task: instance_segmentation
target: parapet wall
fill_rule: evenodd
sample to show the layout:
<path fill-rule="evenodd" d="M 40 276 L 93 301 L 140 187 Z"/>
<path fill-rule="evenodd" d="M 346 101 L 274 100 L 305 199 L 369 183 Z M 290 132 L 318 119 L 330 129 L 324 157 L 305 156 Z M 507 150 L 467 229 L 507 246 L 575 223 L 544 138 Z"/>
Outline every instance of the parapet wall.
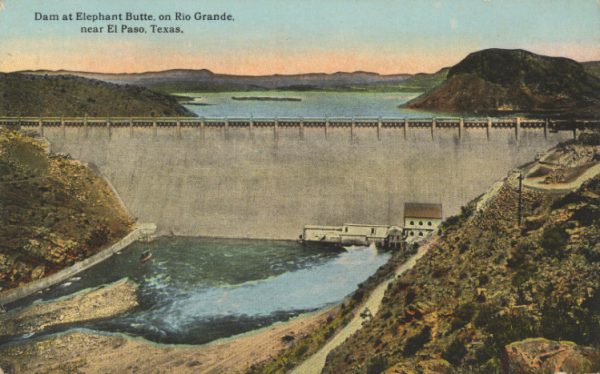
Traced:
<path fill-rule="evenodd" d="M 572 136 L 570 132 L 549 132 L 539 128 L 520 127 L 516 137 L 515 127 L 496 127 L 491 132 L 487 126 L 471 127 L 411 127 L 406 132 L 394 127 L 376 126 L 328 127 L 326 137 L 322 127 L 279 126 L 275 137 L 273 127 L 206 126 L 202 128 L 185 126 L 157 127 L 72 127 L 50 126 L 43 128 L 44 136 L 51 142 L 53 151 L 69 153 L 74 158 L 94 164 L 116 189 L 132 214 L 140 221 L 157 223 L 159 232 L 165 234 L 250 238 L 296 239 L 306 224 L 339 225 L 346 222 L 393 225 L 402 225 L 404 202 L 421 202 L 442 203 L 445 217 L 458 213 L 461 206 L 485 191 L 494 182 L 514 167 L 530 161 L 539 153 Z"/>

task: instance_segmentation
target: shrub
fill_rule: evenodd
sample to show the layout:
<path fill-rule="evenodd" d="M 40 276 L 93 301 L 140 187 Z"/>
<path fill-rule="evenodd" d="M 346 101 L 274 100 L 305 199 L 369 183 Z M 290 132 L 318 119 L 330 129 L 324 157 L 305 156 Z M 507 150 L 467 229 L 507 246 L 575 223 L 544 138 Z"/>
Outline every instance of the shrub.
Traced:
<path fill-rule="evenodd" d="M 409 305 L 414 301 L 416 297 L 416 293 L 413 288 L 408 288 L 407 292 L 405 296 L 405 305 Z"/>
<path fill-rule="evenodd" d="M 512 342 L 520 340 L 533 336 L 538 336 L 540 328 L 539 324 L 533 316 L 510 313 L 501 315 L 495 313 L 490 315 L 486 321 L 476 319 L 476 324 L 480 325 L 484 329 L 491 335 L 489 342 L 485 343 L 493 350 L 500 354 L 506 345 Z"/>
<path fill-rule="evenodd" d="M 569 241 L 569 235 L 566 231 L 564 227 L 559 225 L 552 225 L 546 227 L 543 232 L 540 244 L 545 250 L 547 255 L 554 257 L 561 258 L 564 256 L 564 251 L 565 247 Z"/>
<path fill-rule="evenodd" d="M 455 366 L 459 366 L 462 360 L 467 353 L 467 349 L 464 342 L 460 338 L 455 338 L 442 355 L 442 359 L 443 358 L 450 363 Z"/>
<path fill-rule="evenodd" d="M 570 340 L 579 344 L 590 345 L 600 345 L 600 290 L 596 290 L 594 296 L 587 300 L 581 305 L 576 305 L 563 299 L 559 299 L 556 303 L 547 303 L 544 307 L 542 312 L 541 329 L 543 336 L 557 340 Z"/>
<path fill-rule="evenodd" d="M 378 355 L 373 357 L 368 361 L 366 369 L 367 374 L 377 374 L 381 373 L 386 369 L 387 365 L 387 360 L 384 356 L 380 355 Z"/>
<path fill-rule="evenodd" d="M 525 264 L 528 254 L 533 252 L 535 250 L 535 246 L 529 242 L 520 242 L 511 248 L 509 257 L 507 260 L 507 265 L 512 268 L 517 268 Z"/>
<path fill-rule="evenodd" d="M 461 328 L 470 322 L 475 314 L 476 308 L 475 304 L 469 302 L 464 304 L 459 305 L 454 311 L 454 315 L 453 319 L 451 323 L 451 330 L 453 331 Z"/>
<path fill-rule="evenodd" d="M 405 344 L 403 352 L 403 356 L 407 357 L 412 356 L 416 353 L 427 343 L 431 340 L 431 327 L 426 325 L 418 334 L 408 338 Z"/>
<path fill-rule="evenodd" d="M 573 213 L 572 219 L 578 221 L 583 225 L 588 226 L 594 224 L 598 224 L 600 221 L 600 210 L 598 207 L 590 205 L 585 205 L 580 208 Z"/>
<path fill-rule="evenodd" d="M 596 146 L 600 145 L 600 132 L 584 132 L 580 134 L 578 139 L 581 144 L 585 145 Z"/>
<path fill-rule="evenodd" d="M 102 223 L 98 223 L 86 237 L 86 243 L 89 248 L 97 248 L 107 243 L 109 240 L 111 234 L 110 230 L 106 225 Z"/>
<path fill-rule="evenodd" d="M 584 202 L 585 198 L 580 194 L 576 192 L 571 192 L 566 195 L 560 199 L 556 200 L 552 205 L 551 208 L 554 209 L 559 209 L 564 207 L 570 204 L 574 204 Z"/>
<path fill-rule="evenodd" d="M 591 262 L 592 263 L 596 262 L 600 262 L 600 243 L 596 243 L 596 245 L 592 247 L 591 245 L 583 247 L 583 253 L 587 261 Z"/>

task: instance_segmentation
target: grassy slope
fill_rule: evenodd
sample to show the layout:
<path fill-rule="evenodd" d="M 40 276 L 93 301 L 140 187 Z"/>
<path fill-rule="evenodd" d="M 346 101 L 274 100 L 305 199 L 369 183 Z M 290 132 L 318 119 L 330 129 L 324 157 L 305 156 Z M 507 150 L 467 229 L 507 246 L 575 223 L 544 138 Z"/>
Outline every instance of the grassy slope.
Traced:
<path fill-rule="evenodd" d="M 42 143 L 22 134 L 6 130 L 0 130 L 0 287 L 9 288 L 58 270 L 92 254 L 102 247 L 121 238 L 129 231 L 132 221 L 120 205 L 117 198 L 104 180 L 98 177 L 88 168 L 63 156 L 47 156 Z"/>
<path fill-rule="evenodd" d="M 393 284 L 386 294 L 383 307 L 374 320 L 330 355 L 324 373 L 353 372 L 379 372 L 392 366 L 399 372 L 412 372 L 430 367 L 454 367 L 459 372 L 499 372 L 499 356 L 506 344 L 529 337 L 541 336 L 600 347 L 600 192 L 600 176 L 586 183 L 579 191 L 563 196 L 530 191 L 524 192 L 524 210 L 526 219 L 521 227 L 516 226 L 517 202 L 516 180 L 507 181 L 483 210 L 473 213 L 473 205 L 464 209 L 464 215 L 446 220 L 440 235 L 434 239 L 436 249 L 427 254 L 411 271 Z"/>
<path fill-rule="evenodd" d="M 192 114 L 179 104 L 176 99 L 144 88 L 131 86 L 121 86 L 94 80 L 69 76 L 54 76 L 50 77 L 27 75 L 14 73 L 10 74 L 0 74 L 0 116 L 158 116 L 184 116 Z"/>

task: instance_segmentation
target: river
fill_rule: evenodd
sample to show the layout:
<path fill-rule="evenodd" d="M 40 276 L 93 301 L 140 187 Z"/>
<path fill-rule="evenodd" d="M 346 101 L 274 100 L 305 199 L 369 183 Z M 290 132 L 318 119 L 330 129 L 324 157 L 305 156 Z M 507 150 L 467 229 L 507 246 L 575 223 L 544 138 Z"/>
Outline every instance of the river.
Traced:
<path fill-rule="evenodd" d="M 68 281 L 54 287 L 42 294 L 22 301 L 17 305 L 25 305 L 37 299 L 52 300 L 91 287 L 95 287 L 127 277 L 139 285 L 138 294 L 140 306 L 127 314 L 105 321 L 65 326 L 62 330 L 77 327 L 109 332 L 123 332 L 133 336 L 140 336 L 156 342 L 169 343 L 201 344 L 252 330 L 339 302 L 389 259 L 389 253 L 380 252 L 373 248 L 356 247 L 344 252 L 321 248 L 308 248 L 293 242 L 281 241 L 216 239 L 185 237 L 162 237 L 150 243 L 135 243 L 119 254 Z M 153 255 L 151 260 L 143 264 L 138 260 L 144 250 L 150 250 Z"/>

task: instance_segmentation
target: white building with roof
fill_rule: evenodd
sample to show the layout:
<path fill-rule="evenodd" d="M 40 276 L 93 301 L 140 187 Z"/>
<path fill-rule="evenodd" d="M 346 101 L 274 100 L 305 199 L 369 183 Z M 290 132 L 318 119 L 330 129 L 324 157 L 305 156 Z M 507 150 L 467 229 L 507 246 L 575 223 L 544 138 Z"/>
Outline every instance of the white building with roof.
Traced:
<path fill-rule="evenodd" d="M 441 223 L 443 218 L 442 211 L 442 204 L 420 203 L 405 203 L 404 208 L 404 234 L 408 242 L 409 241 L 417 241 L 422 239 L 434 232 Z"/>

